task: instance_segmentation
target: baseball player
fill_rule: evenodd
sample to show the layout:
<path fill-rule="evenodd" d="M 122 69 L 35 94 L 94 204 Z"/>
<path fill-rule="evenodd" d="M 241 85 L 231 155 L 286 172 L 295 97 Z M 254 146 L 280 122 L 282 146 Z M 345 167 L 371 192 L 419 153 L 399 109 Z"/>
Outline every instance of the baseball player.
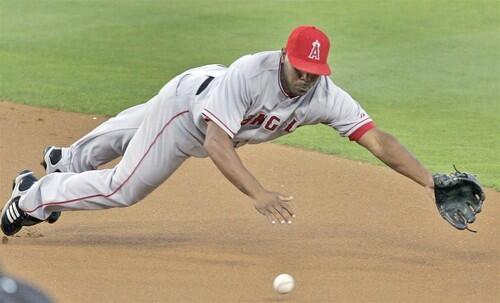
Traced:
<path fill-rule="evenodd" d="M 290 223 L 295 215 L 291 196 L 270 190 L 263 186 L 242 163 L 234 148 L 244 145 L 265 142 L 293 132 L 297 127 L 322 123 L 330 126 L 341 135 L 360 144 L 393 169 L 417 182 L 432 194 L 434 184 L 432 174 L 425 168 L 391 135 L 378 129 L 366 111 L 346 92 L 335 84 L 328 76 L 331 72 L 327 60 L 330 44 L 328 37 L 315 26 L 300 26 L 292 31 L 283 50 L 258 53 L 241 57 L 227 68 L 221 65 L 209 65 L 188 70 L 172 79 L 148 102 L 128 109 L 102 124 L 67 148 L 51 147 L 46 150 L 43 161 L 47 174 L 38 181 L 31 171 L 24 171 L 15 179 L 12 195 L 3 208 L 0 226 L 6 235 L 15 235 L 22 227 L 46 221 L 53 224 L 62 211 L 103 209 L 129 206 L 144 198 L 163 182 L 189 157 L 209 157 L 228 180 L 253 201 L 254 207 L 272 223 Z M 114 168 L 97 170 L 99 166 L 121 156 L 121 160 Z"/>

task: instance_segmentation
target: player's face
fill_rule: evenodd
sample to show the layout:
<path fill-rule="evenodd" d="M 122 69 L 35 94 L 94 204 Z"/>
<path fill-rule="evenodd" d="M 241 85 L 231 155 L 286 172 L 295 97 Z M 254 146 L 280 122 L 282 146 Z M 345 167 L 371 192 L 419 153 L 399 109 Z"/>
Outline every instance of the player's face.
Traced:
<path fill-rule="evenodd" d="M 286 87 L 290 93 L 294 96 L 301 96 L 305 94 L 316 82 L 320 76 L 301 71 L 293 67 L 289 61 L 287 56 L 285 56 L 284 63 L 284 78 Z"/>

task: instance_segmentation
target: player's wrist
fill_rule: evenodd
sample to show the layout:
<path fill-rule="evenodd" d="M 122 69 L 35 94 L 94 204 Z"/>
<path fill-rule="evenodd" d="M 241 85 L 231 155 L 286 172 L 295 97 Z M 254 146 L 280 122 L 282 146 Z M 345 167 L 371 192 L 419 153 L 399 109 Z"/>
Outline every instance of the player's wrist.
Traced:
<path fill-rule="evenodd" d="M 433 176 L 431 172 L 428 172 L 426 177 L 425 182 L 423 186 L 427 188 L 434 189 L 434 183 Z"/>
<path fill-rule="evenodd" d="M 249 193 L 249 195 L 250 197 L 255 200 L 261 200 L 265 198 L 265 197 L 268 193 L 268 191 L 263 188 L 259 188 Z"/>

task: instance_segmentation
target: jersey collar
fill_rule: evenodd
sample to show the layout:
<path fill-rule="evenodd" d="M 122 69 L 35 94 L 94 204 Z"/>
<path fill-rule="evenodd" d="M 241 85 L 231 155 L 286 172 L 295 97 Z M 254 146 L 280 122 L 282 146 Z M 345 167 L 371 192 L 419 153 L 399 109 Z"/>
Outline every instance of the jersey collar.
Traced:
<path fill-rule="evenodd" d="M 284 57 L 283 53 L 283 49 L 281 52 L 279 63 L 278 74 L 278 83 L 281 93 L 285 96 L 290 99 L 292 98 L 285 90 L 282 84 L 282 69 Z"/>

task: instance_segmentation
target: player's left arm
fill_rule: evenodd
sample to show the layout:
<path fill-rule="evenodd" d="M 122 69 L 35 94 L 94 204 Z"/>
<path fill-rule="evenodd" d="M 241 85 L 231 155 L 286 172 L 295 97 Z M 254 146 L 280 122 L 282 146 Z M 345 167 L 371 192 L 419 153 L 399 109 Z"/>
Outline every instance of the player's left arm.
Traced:
<path fill-rule="evenodd" d="M 394 170 L 411 179 L 417 183 L 425 187 L 429 194 L 433 197 L 433 190 L 434 184 L 431 172 L 424 167 L 394 136 L 375 127 L 369 130 L 360 137 L 357 141 L 357 143 L 363 146 L 379 159 Z"/>
<path fill-rule="evenodd" d="M 430 197 L 434 197 L 433 192 L 434 184 L 431 171 L 429 171 L 393 136 L 377 128 L 370 117 L 357 101 L 340 87 L 336 86 L 330 78 L 324 78 L 323 87 L 319 92 L 323 92 L 325 96 L 329 96 L 326 100 L 325 117 L 322 121 L 335 129 L 343 136 L 348 136 L 350 140 L 356 141 L 387 165 L 396 171 L 425 187 Z"/>

